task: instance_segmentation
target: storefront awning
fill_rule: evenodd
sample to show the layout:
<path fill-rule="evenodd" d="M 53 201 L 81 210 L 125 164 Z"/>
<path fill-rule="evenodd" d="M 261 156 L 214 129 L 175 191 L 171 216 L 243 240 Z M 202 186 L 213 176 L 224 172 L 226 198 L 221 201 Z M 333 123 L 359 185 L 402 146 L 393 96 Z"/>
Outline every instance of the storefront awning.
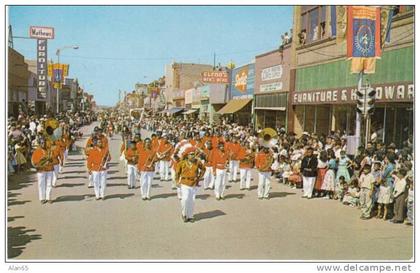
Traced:
<path fill-rule="evenodd" d="M 219 114 L 230 114 L 235 113 L 242 109 L 244 107 L 250 102 L 253 100 L 251 99 L 236 99 L 229 101 L 223 108 L 218 111 Z"/>
<path fill-rule="evenodd" d="M 184 110 L 184 108 L 174 107 L 176 108 L 174 108 L 167 110 L 167 113 L 172 114 L 174 114 Z"/>
<path fill-rule="evenodd" d="M 265 110 L 280 111 L 285 111 L 286 109 L 286 107 L 256 107 L 253 109 L 258 110 Z"/>
<path fill-rule="evenodd" d="M 196 112 L 200 109 L 192 109 L 190 110 L 189 110 L 183 113 L 185 115 L 191 114 Z"/>

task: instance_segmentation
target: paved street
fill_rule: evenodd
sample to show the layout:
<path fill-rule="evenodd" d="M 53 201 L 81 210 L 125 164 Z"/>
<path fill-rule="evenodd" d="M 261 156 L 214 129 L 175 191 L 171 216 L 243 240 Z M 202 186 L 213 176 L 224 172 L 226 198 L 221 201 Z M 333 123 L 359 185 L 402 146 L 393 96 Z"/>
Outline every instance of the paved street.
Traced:
<path fill-rule="evenodd" d="M 35 173 L 8 178 L 8 258 L 19 259 L 76 260 L 83 259 L 128 259 L 132 260 L 147 259 L 244 259 L 297 260 L 318 259 L 384 260 L 411 259 L 413 228 L 403 225 L 397 225 L 379 220 L 361 221 L 358 209 L 347 207 L 336 201 L 317 199 L 301 199 L 301 192 L 273 182 L 270 200 L 257 200 L 255 180 L 251 191 L 240 191 L 238 183 L 229 183 L 225 201 L 216 201 L 212 191 L 200 191 L 197 197 L 195 211 L 196 223 L 183 223 L 180 214 L 180 204 L 169 182 L 154 180 L 151 201 L 141 201 L 140 189 L 128 190 L 123 166 L 119 161 L 120 136 L 114 136 L 110 142 L 112 158 L 105 201 L 95 201 L 93 189 L 87 189 L 87 174 L 82 153 L 72 153 L 58 182 L 58 187 L 53 189 L 53 204 L 41 205 L 37 198 L 38 193 Z M 93 125 L 84 129 L 86 137 L 79 142 L 82 147 Z"/>

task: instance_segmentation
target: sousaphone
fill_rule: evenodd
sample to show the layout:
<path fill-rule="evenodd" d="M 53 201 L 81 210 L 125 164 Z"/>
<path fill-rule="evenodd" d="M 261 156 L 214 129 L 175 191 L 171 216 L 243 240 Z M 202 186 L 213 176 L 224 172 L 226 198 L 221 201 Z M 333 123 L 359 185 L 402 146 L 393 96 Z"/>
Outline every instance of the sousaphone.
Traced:
<path fill-rule="evenodd" d="M 266 147 L 270 148 L 276 145 L 278 141 L 278 136 L 277 131 L 271 128 L 264 128 L 258 135 L 258 143 L 264 147 Z"/>

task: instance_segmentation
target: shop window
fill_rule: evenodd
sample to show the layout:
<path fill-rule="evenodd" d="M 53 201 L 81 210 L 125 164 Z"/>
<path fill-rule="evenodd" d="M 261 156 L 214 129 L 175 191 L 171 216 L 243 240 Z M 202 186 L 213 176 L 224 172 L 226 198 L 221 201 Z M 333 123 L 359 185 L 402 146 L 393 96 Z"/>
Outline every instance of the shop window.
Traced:
<path fill-rule="evenodd" d="M 309 133 L 313 133 L 315 130 L 315 120 L 316 110 L 316 106 L 305 106 L 305 123 L 304 130 Z"/>
<path fill-rule="evenodd" d="M 330 119 L 330 106 L 317 106 L 316 111 L 316 129 L 315 131 L 317 135 L 328 135 L 329 131 Z"/>
<path fill-rule="evenodd" d="M 296 116 L 297 122 L 296 127 L 297 131 L 302 131 L 305 125 L 305 118 L 304 120 L 305 114 L 305 106 L 296 106 L 294 111 Z"/>

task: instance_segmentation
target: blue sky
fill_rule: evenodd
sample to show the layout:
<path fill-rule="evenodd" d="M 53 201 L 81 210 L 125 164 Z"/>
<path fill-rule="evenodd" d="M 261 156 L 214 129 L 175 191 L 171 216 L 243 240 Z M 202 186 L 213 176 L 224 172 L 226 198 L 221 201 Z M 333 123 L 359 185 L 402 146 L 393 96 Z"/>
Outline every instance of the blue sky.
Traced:
<path fill-rule="evenodd" d="M 12 26 L 14 36 L 28 36 L 29 25 L 55 27 L 55 39 L 48 42 L 48 58 L 56 61 L 55 49 L 70 45 L 79 45 L 79 50 L 67 49 L 62 51 L 60 62 L 70 64 L 70 77 L 78 78 L 81 85 L 94 96 L 99 105 L 115 105 L 118 99 L 118 90 L 132 91 L 136 82 L 147 83 L 164 75 L 164 65 L 175 61 L 213 64 L 213 53 L 216 53 L 216 63 L 227 64 L 231 59 L 237 66 L 251 62 L 256 55 L 277 48 L 280 42 L 280 35 L 290 30 L 292 23 L 292 6 L 196 6 L 190 7 L 170 6 L 20 6 L 9 7 L 9 22 Z M 23 39 L 14 39 L 14 48 L 29 59 L 35 59 L 36 53 L 35 40 Z"/>

